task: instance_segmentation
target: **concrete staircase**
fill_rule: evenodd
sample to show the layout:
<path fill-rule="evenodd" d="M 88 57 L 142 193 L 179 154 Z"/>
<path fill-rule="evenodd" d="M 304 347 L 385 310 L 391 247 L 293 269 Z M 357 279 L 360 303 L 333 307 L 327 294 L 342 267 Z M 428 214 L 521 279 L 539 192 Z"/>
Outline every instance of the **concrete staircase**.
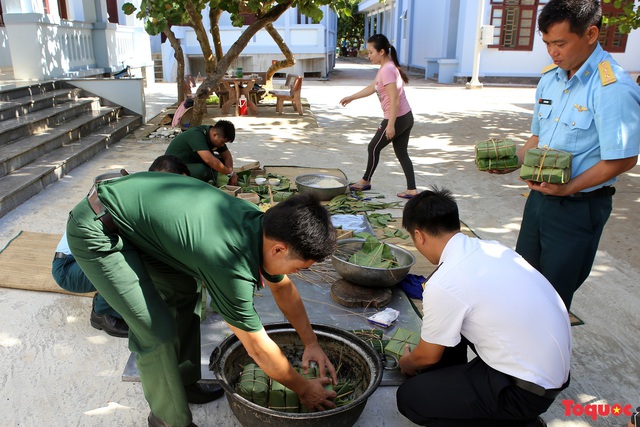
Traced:
<path fill-rule="evenodd" d="M 62 81 L 53 81 L 0 91 L 0 218 L 4 215 L 64 175 L 140 126 L 142 121 L 140 116 Z"/>

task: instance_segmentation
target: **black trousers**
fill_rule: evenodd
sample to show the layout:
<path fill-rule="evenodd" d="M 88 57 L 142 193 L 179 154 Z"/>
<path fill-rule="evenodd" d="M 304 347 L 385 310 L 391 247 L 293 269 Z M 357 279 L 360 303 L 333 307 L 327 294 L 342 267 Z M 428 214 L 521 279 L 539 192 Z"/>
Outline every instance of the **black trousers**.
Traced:
<path fill-rule="evenodd" d="M 513 384 L 508 376 L 490 367 L 478 357 L 467 363 L 465 358 L 468 341 L 464 339 L 458 346 L 446 349 L 440 362 L 427 370 L 407 380 L 397 390 L 397 404 L 399 412 L 416 424 L 433 427 L 437 426 L 446 427 L 526 427 L 535 422 L 538 416 L 549 408 L 554 399 L 544 398 L 519 388 Z"/>
<path fill-rule="evenodd" d="M 546 196 L 537 191 L 531 191 L 525 205 L 522 223 L 515 250 L 549 280 L 563 300 L 568 310 L 575 292 L 589 276 L 595 257 L 602 232 L 612 210 L 612 196 L 581 198 Z"/>
<path fill-rule="evenodd" d="M 413 114 L 410 110 L 408 113 L 396 119 L 395 128 L 396 134 L 392 141 L 388 140 L 386 136 L 386 131 L 388 120 L 384 119 L 368 146 L 368 154 L 367 167 L 363 177 L 366 182 L 371 180 L 379 162 L 381 150 L 392 142 L 395 154 L 401 165 L 406 179 L 408 191 L 416 189 L 414 170 L 411 160 L 408 154 L 408 144 L 411 130 L 413 126 L 414 122 Z"/>

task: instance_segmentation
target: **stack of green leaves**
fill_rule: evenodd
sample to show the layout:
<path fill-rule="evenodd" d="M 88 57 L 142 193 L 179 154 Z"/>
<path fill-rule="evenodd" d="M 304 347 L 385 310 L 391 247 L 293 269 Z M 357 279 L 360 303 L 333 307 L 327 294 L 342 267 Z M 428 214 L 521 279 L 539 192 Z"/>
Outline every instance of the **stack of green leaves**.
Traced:
<path fill-rule="evenodd" d="M 383 340 L 383 331 L 378 329 L 372 329 L 366 330 L 362 329 L 360 330 L 352 330 L 351 332 L 353 333 L 368 344 L 380 355 L 384 354 L 384 347 L 388 344 L 389 340 Z"/>
<path fill-rule="evenodd" d="M 411 350 L 417 346 L 420 341 L 420 335 L 417 333 L 407 329 L 402 328 L 398 328 L 385 347 L 385 353 L 393 356 L 399 361 L 404 353 L 405 345 L 409 345 Z"/>
<path fill-rule="evenodd" d="M 269 378 L 260 367 L 253 363 L 251 363 L 244 366 L 240 379 L 236 387 L 238 394 L 248 400 L 260 406 L 267 407 L 269 396 Z"/>
<path fill-rule="evenodd" d="M 537 182 L 546 182 L 554 184 L 563 184 L 567 182 L 571 179 L 571 172 L 572 154 L 565 151 L 552 149 L 547 147 L 539 147 L 528 150 L 525 154 L 523 165 L 520 172 L 520 177 L 525 180 Z"/>
<path fill-rule="evenodd" d="M 271 388 L 269 394 L 269 408 L 275 410 L 291 413 L 299 413 L 300 409 L 300 402 L 297 394 L 277 381 L 273 380 L 271 382 Z"/>
<path fill-rule="evenodd" d="M 399 202 L 386 203 L 368 199 L 372 198 L 368 195 L 361 194 L 363 196 L 356 195 L 355 197 L 352 195 L 339 195 L 333 198 L 326 206 L 330 214 L 360 214 L 377 210 L 394 208 L 398 206 Z"/>
<path fill-rule="evenodd" d="M 391 213 L 370 213 L 366 214 L 368 222 L 375 228 L 383 228 L 383 238 L 391 238 L 396 237 L 404 239 L 408 239 L 409 235 L 404 233 L 399 229 L 395 229 L 388 226 L 389 222 L 396 222 Z"/>
<path fill-rule="evenodd" d="M 479 170 L 483 171 L 490 170 L 495 170 L 514 169 L 518 167 L 518 159 L 516 155 L 516 145 L 514 141 L 503 139 L 491 139 L 476 143 L 475 148 L 476 160 L 476 164 Z"/>
<path fill-rule="evenodd" d="M 358 265 L 367 267 L 388 269 L 398 267 L 398 263 L 396 258 L 391 251 L 390 247 L 386 244 L 380 241 L 374 236 L 368 233 L 359 233 L 357 237 L 364 237 L 365 241 L 361 249 L 349 257 L 348 262 Z"/>

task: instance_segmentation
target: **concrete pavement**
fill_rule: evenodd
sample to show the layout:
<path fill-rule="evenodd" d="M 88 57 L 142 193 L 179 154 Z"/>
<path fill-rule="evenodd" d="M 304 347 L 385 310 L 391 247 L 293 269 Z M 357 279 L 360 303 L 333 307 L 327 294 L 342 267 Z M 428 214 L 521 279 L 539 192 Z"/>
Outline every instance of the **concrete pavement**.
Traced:
<path fill-rule="evenodd" d="M 91 304 L 88 298 L 5 289 L 0 289 L 0 426 L 22 425 L 83 426 L 145 425 L 148 407 L 138 383 L 121 383 L 120 376 L 129 353 L 123 340 L 107 336 L 90 327 L 88 320 Z M 415 77 L 406 90 L 417 121 L 409 145 L 420 189 L 435 185 L 451 189 L 459 202 L 462 218 L 481 238 L 497 240 L 514 247 L 525 199 L 526 188 L 515 175 L 492 176 L 478 172 L 473 162 L 473 143 L 491 137 L 511 137 L 523 142 L 528 136 L 534 98 L 533 87 L 488 87 L 470 91 L 458 86 L 437 85 Z M 640 405 L 640 297 L 637 277 L 640 272 L 639 242 L 640 166 L 620 178 L 613 213 L 605 231 L 591 276 L 576 295 L 572 310 L 587 323 L 573 328 L 572 382 L 543 417 L 551 427 L 624 426 L 627 419 L 610 415 L 596 418 L 566 414 L 562 400 L 568 399 L 583 404 Z M 354 181 L 363 173 L 367 144 L 382 117 L 378 101 L 372 97 L 341 107 L 337 101 L 372 82 L 376 68 L 356 61 L 340 62 L 328 81 L 304 80 L 303 95 L 312 105 L 301 118 L 289 108 L 282 117 L 265 110 L 260 117 L 229 117 L 237 126 L 237 142 L 230 146 L 237 163 L 257 159 L 263 164 L 339 167 Z M 154 128 L 149 125 L 135 136 L 120 142 L 0 219 L 0 248 L 21 230 L 62 234 L 68 211 L 85 195 L 93 177 L 105 171 L 125 167 L 133 171 L 145 170 L 156 156 L 162 154 L 169 140 L 150 140 L 143 137 Z M 372 396 L 357 426 L 411 426 L 395 409 L 395 388 L 383 387 Z M 385 149 L 373 181 L 373 189 L 396 201 L 395 194 L 404 189 L 404 178 L 391 149 Z M 210 404 L 193 407 L 194 422 L 201 426 L 238 426 L 224 399 Z M 155 84 L 147 89 L 147 111 L 174 102 L 176 89 L 174 84 Z M 212 121 L 220 110 L 209 110 Z"/>

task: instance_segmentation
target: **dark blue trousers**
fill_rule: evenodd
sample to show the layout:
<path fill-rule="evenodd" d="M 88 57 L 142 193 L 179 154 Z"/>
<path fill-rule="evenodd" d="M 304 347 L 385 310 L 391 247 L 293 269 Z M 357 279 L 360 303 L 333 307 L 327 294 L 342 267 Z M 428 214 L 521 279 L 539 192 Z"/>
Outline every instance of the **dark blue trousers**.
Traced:
<path fill-rule="evenodd" d="M 581 198 L 547 196 L 537 191 L 531 191 L 525 206 L 522 223 L 515 250 L 549 280 L 563 300 L 568 310 L 575 292 L 589 276 L 602 232 L 612 210 L 612 196 Z"/>

